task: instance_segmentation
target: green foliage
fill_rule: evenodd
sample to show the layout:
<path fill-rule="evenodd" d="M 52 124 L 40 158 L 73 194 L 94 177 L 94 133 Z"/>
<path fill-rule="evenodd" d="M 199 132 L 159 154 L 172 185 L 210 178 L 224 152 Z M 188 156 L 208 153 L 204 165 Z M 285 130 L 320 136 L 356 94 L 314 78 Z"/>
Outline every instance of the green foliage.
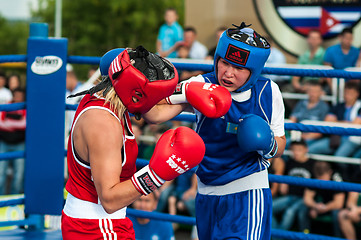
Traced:
<path fill-rule="evenodd" d="M 26 54 L 27 39 L 29 32 L 29 24 L 25 22 L 17 21 L 7 21 L 2 17 L 0 15 L 0 37 L 1 41 L 0 48 L 0 55 L 21 54 Z"/>
<path fill-rule="evenodd" d="M 156 41 L 159 27 L 164 23 L 164 13 L 166 8 L 171 7 L 177 9 L 179 17 L 179 22 L 182 26 L 184 17 L 184 0 L 62 0 L 62 37 L 68 38 L 68 51 L 69 55 L 95 56 L 101 56 L 109 50 L 118 47 L 130 47 L 134 48 L 139 45 L 142 45 L 149 50 L 154 52 L 156 49 Z M 55 0 L 39 0 L 39 10 L 33 12 L 33 16 L 37 21 L 49 23 L 49 35 L 54 35 L 54 26 Z M 80 65 L 75 68 L 82 76 L 86 76 L 85 73 L 89 66 L 82 66 Z"/>
<path fill-rule="evenodd" d="M 184 12 L 184 0 L 85 0 L 62 0 L 62 36 L 68 38 L 69 42 L 69 55 L 89 55 L 100 56 L 110 49 L 117 47 L 135 47 L 138 45 L 142 45 L 151 51 L 155 51 L 156 40 L 159 27 L 164 23 L 164 12 L 167 7 L 173 7 L 177 9 L 180 17 L 180 22 L 182 25 Z M 41 0 L 40 9 L 32 14 L 34 17 L 48 23 L 50 35 L 54 32 L 54 22 L 55 0 Z"/>

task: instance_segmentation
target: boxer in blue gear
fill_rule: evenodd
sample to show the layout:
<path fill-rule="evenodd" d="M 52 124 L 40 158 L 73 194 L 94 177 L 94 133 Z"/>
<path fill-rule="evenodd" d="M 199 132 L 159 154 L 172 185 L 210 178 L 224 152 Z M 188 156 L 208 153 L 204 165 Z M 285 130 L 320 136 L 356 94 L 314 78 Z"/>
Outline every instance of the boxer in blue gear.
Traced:
<path fill-rule="evenodd" d="M 284 128 L 284 107 L 282 98 L 279 88 L 273 81 L 259 76 L 270 53 L 270 46 L 266 39 L 244 23 L 226 30 L 219 40 L 215 54 L 213 72 L 191 78 L 187 82 L 196 81 L 217 84 L 225 88 L 232 94 L 232 104 L 228 112 L 220 118 L 209 118 L 196 110 L 197 122 L 196 131 L 202 138 L 206 146 L 206 153 L 196 172 L 198 179 L 198 193 L 196 199 L 196 218 L 199 240 L 220 239 L 239 239 L 250 240 L 271 238 L 272 196 L 269 188 L 267 167 L 271 164 L 268 159 L 281 156 L 284 150 L 286 142 Z M 188 108 L 190 104 L 166 105 L 159 104 L 145 115 L 146 120 L 153 122 L 161 122 L 173 117 Z"/>

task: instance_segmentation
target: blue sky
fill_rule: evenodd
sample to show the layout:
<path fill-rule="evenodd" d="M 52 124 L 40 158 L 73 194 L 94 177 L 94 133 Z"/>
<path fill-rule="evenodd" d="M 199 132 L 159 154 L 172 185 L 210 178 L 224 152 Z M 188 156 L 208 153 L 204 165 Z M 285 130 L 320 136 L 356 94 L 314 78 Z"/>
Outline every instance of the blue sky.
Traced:
<path fill-rule="evenodd" d="M 6 18 L 11 20 L 16 19 L 28 19 L 30 16 L 30 5 L 31 7 L 36 9 L 38 5 L 38 0 L 0 0 L 0 12 L 2 16 Z"/>

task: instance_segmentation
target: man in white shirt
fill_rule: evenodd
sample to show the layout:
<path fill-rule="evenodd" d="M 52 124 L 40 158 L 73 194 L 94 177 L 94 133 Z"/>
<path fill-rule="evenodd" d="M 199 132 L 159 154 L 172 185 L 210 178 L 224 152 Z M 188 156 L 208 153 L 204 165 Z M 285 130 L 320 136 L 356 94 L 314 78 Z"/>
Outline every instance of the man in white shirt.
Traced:
<path fill-rule="evenodd" d="M 203 44 L 196 40 L 197 38 L 197 33 L 194 27 L 188 27 L 184 29 L 184 45 L 188 47 L 190 49 L 189 54 L 189 58 L 194 59 L 205 59 L 208 53 L 208 51 L 207 47 L 203 45 Z"/>

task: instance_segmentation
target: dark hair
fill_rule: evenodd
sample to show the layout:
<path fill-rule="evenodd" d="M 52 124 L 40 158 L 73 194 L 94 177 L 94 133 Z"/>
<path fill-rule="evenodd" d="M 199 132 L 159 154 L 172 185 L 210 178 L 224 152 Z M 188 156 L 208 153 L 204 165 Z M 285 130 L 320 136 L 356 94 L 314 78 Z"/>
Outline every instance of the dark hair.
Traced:
<path fill-rule="evenodd" d="M 177 10 L 175 8 L 171 7 L 167 8 L 166 8 L 165 12 L 170 11 L 174 11 L 177 15 Z"/>
<path fill-rule="evenodd" d="M 357 91 L 358 92 L 360 91 L 360 87 L 358 83 L 353 81 L 348 81 L 345 83 L 345 87 L 343 88 L 348 89 L 353 89 Z"/>
<path fill-rule="evenodd" d="M 347 33 L 353 34 L 352 28 L 348 27 L 347 27 L 343 29 L 340 34 L 342 36 Z"/>
<path fill-rule="evenodd" d="M 320 30 L 318 29 L 310 29 L 307 35 L 309 36 L 310 34 L 314 32 L 314 33 L 318 33 L 321 37 L 322 39 L 322 34 Z"/>
<path fill-rule="evenodd" d="M 316 80 L 311 80 L 307 82 L 308 85 L 315 86 L 320 86 L 322 89 L 322 85 L 321 82 L 320 82 Z"/>
<path fill-rule="evenodd" d="M 4 74 L 6 73 L 0 72 L 0 77 L 5 78 L 5 79 L 7 83 L 8 77 Z"/>
<path fill-rule="evenodd" d="M 302 139 L 301 140 L 297 140 L 293 141 L 290 143 L 290 147 L 297 145 L 301 145 L 307 148 L 308 147 L 306 142 Z"/>
<path fill-rule="evenodd" d="M 329 172 L 333 172 L 332 171 L 331 165 L 327 162 L 323 161 L 317 161 L 316 163 L 315 161 L 313 168 L 313 172 L 316 178 L 321 176 Z"/>
<path fill-rule="evenodd" d="M 166 131 L 170 129 L 168 126 L 164 125 L 160 125 L 156 131 L 157 134 L 162 134 L 166 132 Z"/>
<path fill-rule="evenodd" d="M 189 27 L 184 28 L 184 32 L 189 32 L 190 31 L 194 33 L 195 34 L 197 34 L 197 32 L 195 28 L 191 26 L 187 26 Z"/>

